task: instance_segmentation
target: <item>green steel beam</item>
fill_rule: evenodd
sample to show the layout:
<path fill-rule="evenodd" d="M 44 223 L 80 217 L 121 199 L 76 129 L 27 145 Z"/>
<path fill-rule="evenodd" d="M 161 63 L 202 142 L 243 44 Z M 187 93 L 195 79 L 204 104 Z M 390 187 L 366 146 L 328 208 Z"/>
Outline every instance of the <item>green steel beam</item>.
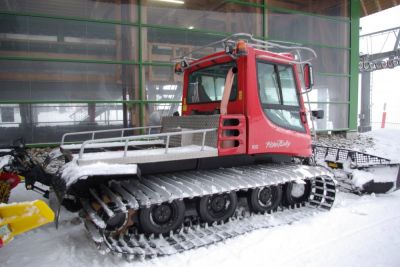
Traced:
<path fill-rule="evenodd" d="M 242 5 L 254 7 L 264 7 L 264 4 L 260 4 L 256 3 L 247 2 L 239 0 L 227 0 L 223 2 L 226 3 L 232 3 Z"/>
<path fill-rule="evenodd" d="M 324 48 L 341 49 L 350 51 L 351 48 L 349 47 L 339 46 L 329 45 L 318 43 L 311 42 L 302 40 L 287 40 L 279 39 L 271 37 L 268 37 L 264 39 L 274 42 L 272 41 L 291 42 L 296 43 L 304 45 L 313 46 Z"/>
<path fill-rule="evenodd" d="M 139 65 L 139 61 L 129 61 L 107 60 L 103 60 L 81 59 L 60 58 L 46 57 L 41 57 L 19 56 L 0 56 L 0 61 L 4 60 L 17 61 L 34 61 L 57 62 L 81 63 L 106 64 L 110 64 L 133 65 Z M 170 62 L 154 61 L 146 61 L 141 63 L 143 64 L 141 65 L 156 66 L 162 66 L 169 67 L 169 66 L 173 67 L 175 65 L 174 64 Z"/>
<path fill-rule="evenodd" d="M 297 10 L 293 10 L 280 7 L 278 7 L 267 5 L 266 7 L 269 11 L 273 11 L 285 13 L 294 14 L 305 15 L 307 16 L 321 18 L 334 21 L 341 22 L 345 22 L 349 23 L 350 21 L 350 19 L 346 18 L 323 15 L 307 12 Z"/>
<path fill-rule="evenodd" d="M 338 104 L 349 105 L 349 102 L 343 101 L 308 101 L 310 102 L 305 101 L 305 103 L 316 104 L 332 104 L 336 105 Z"/>
<path fill-rule="evenodd" d="M 314 72 L 315 75 L 321 76 L 325 76 L 340 77 L 351 77 L 351 75 L 350 74 L 336 73 L 330 73 L 318 72 Z"/>
<path fill-rule="evenodd" d="M 357 131 L 358 113 L 358 86 L 359 64 L 359 33 L 360 11 L 360 1 L 356 0 L 351 1 L 350 11 L 351 15 L 350 42 L 351 47 L 350 58 L 350 85 L 349 100 L 350 104 L 349 109 L 349 115 L 348 119 L 349 123 L 349 129 L 352 131 Z"/>
<path fill-rule="evenodd" d="M 186 27 L 175 26 L 169 25 L 163 25 L 149 24 L 145 23 L 147 24 L 141 24 L 142 27 L 150 28 L 154 29 L 167 30 L 183 31 L 185 32 L 198 33 L 216 36 L 225 37 L 230 35 L 233 33 L 216 31 L 205 29 L 190 29 Z"/>
<path fill-rule="evenodd" d="M 60 146 L 60 143 L 34 143 L 30 144 L 26 144 L 26 147 L 29 148 L 46 148 L 50 147 L 51 148 L 55 148 Z M 66 143 L 67 145 L 67 142 Z"/>
<path fill-rule="evenodd" d="M 81 59 L 62 58 L 44 57 L 40 57 L 20 56 L 0 56 L 0 61 L 3 60 L 24 61 L 38 61 L 55 62 L 59 62 L 80 63 L 84 63 L 105 64 L 117 64 L 132 65 L 136 65 L 139 63 L 136 61 L 129 61 L 107 60 L 103 60 Z"/>
<path fill-rule="evenodd" d="M 69 16 L 65 16 L 46 14 L 41 13 L 25 12 L 8 11 L 0 10 L 0 15 L 10 15 L 19 16 L 32 17 L 50 19 L 62 20 L 73 21 L 88 22 L 106 24 L 113 24 L 131 26 L 138 26 L 138 22 L 123 21 L 117 20 L 95 19 L 80 17 Z"/>
<path fill-rule="evenodd" d="M 264 41 L 267 37 L 267 29 L 268 25 L 266 25 L 267 23 L 267 19 L 266 4 L 266 0 L 263 0 L 263 7 L 262 16 L 263 14 L 262 19 L 262 36 Z"/>
<path fill-rule="evenodd" d="M 171 62 L 167 62 L 155 61 L 146 61 L 141 63 L 143 64 L 141 65 L 148 66 L 157 66 L 164 67 L 162 66 L 167 67 L 174 67 L 175 64 Z"/>
<path fill-rule="evenodd" d="M 139 126 L 144 126 L 144 115 L 145 117 L 144 109 L 145 107 L 142 101 L 144 100 L 143 98 L 143 94 L 144 90 L 145 90 L 142 76 L 143 76 L 142 53 L 142 31 L 141 10 L 141 0 L 137 0 L 138 9 L 137 7 L 138 15 L 138 21 L 139 23 L 138 28 L 139 26 L 138 33 L 138 49 L 139 69 L 139 73 L 138 71 L 139 79 L 139 100 L 141 101 L 139 105 Z M 143 130 L 141 130 L 142 135 L 143 134 Z"/>

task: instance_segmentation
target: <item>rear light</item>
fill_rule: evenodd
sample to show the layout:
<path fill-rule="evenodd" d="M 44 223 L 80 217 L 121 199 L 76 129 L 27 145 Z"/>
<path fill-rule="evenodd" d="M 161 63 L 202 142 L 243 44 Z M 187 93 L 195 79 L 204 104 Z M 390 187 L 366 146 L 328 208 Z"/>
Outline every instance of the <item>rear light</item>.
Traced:
<path fill-rule="evenodd" d="M 183 73 L 185 69 L 189 68 L 189 64 L 185 58 L 180 62 L 176 63 L 174 68 L 175 74 L 181 74 Z"/>
<path fill-rule="evenodd" d="M 236 54 L 239 56 L 243 55 L 247 55 L 247 43 L 243 40 L 239 40 L 238 42 L 237 40 L 236 47 Z"/>
<path fill-rule="evenodd" d="M 183 69 L 182 68 L 181 63 L 176 63 L 174 69 L 175 74 L 181 74 L 183 73 Z"/>

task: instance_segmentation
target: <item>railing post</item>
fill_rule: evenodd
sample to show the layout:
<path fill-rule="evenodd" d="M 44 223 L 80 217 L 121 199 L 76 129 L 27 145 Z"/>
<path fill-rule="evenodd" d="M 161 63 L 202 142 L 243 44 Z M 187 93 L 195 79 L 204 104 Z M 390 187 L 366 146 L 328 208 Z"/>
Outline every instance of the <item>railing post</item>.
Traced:
<path fill-rule="evenodd" d="M 64 143 L 66 134 L 65 133 L 62 137 L 61 143 L 61 147 Z"/>
<path fill-rule="evenodd" d="M 166 143 L 165 154 L 169 153 L 168 152 L 170 138 L 170 135 L 167 135 L 167 141 Z"/>
<path fill-rule="evenodd" d="M 201 151 L 204 151 L 205 140 L 206 134 L 208 132 L 204 131 L 203 133 L 202 140 L 202 144 Z"/>
<path fill-rule="evenodd" d="M 82 159 L 83 157 L 84 150 L 86 143 L 87 142 L 83 142 L 81 147 L 80 150 L 79 155 L 79 159 Z"/>
<path fill-rule="evenodd" d="M 95 132 L 92 132 L 92 140 L 94 140 L 95 134 Z"/>
<path fill-rule="evenodd" d="M 127 155 L 127 151 L 129 140 L 130 139 L 126 139 L 125 141 L 124 150 L 124 157 L 128 156 Z"/>

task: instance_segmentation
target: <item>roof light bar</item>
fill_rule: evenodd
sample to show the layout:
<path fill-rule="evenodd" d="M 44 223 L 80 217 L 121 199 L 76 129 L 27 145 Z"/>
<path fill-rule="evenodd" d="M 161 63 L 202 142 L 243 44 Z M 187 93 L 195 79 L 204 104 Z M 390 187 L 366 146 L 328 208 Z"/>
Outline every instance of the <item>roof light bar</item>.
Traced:
<path fill-rule="evenodd" d="M 286 61 L 289 63 L 294 64 L 300 64 L 309 63 L 313 59 L 317 57 L 316 52 L 312 49 L 308 47 L 302 46 L 301 44 L 295 43 L 276 41 L 266 41 L 254 38 L 253 35 L 246 33 L 236 33 L 221 40 L 210 43 L 193 50 L 189 53 L 178 58 L 175 58 L 171 61 L 176 62 L 180 62 L 183 58 L 188 63 L 187 67 L 183 67 L 183 69 L 194 65 L 191 63 L 197 59 L 188 57 L 196 52 L 204 49 L 210 47 L 214 47 L 215 45 L 222 44 L 225 53 L 233 57 L 241 56 L 246 54 L 247 47 L 250 46 L 256 48 L 265 50 L 274 49 L 278 49 L 284 51 L 289 52 L 295 55 L 295 59 Z M 306 58 L 301 58 L 301 52 L 308 52 L 309 56 Z M 196 65 L 201 64 L 203 60 L 195 63 Z M 215 58 L 209 58 L 205 61 L 208 61 Z M 224 55 L 220 55 L 216 57 L 220 57 Z"/>

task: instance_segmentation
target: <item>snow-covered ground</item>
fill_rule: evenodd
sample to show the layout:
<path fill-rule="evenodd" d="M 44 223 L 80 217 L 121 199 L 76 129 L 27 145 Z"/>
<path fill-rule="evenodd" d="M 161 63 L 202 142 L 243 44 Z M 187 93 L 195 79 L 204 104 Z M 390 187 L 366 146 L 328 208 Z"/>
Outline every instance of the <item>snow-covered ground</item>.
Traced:
<path fill-rule="evenodd" d="M 55 229 L 54 225 L 48 225 L 20 236 L 0 250 L 0 266 L 133 266 L 230 266 L 389 266 L 400 266 L 400 190 L 386 195 L 359 196 L 343 193 L 339 193 L 334 207 L 331 211 L 316 215 L 288 225 L 254 231 L 248 234 L 211 246 L 171 256 L 141 262 L 127 263 L 122 259 L 108 255 L 99 254 L 87 237 L 83 225 L 76 219 L 77 215 L 63 212 L 59 230 Z M 355 138 L 352 143 L 358 143 L 354 140 L 361 140 L 357 148 L 366 150 L 370 153 L 400 161 L 400 130 L 379 130 Z M 39 198 L 35 193 L 25 191 L 22 185 L 12 192 L 11 201 L 24 201 Z"/>

